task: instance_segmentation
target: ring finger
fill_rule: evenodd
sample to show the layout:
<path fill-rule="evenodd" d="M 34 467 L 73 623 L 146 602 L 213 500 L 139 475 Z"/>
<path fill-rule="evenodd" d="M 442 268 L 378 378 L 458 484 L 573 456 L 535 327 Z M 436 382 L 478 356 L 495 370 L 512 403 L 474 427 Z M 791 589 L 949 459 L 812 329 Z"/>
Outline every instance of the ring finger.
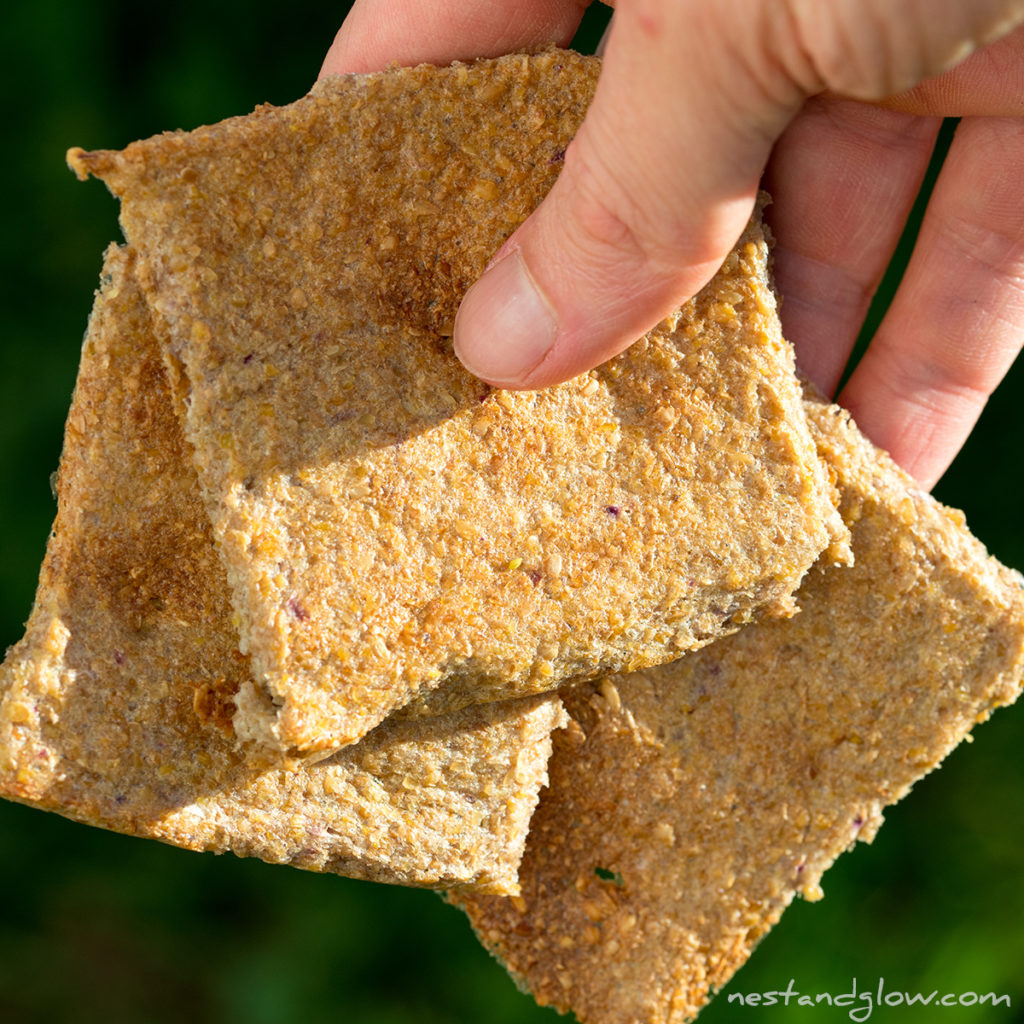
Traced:
<path fill-rule="evenodd" d="M 877 333 L 840 398 L 867 433 L 927 488 L 933 486 L 962 445 L 988 398 L 1020 351 L 1024 340 L 1024 206 L 1020 185 L 1024 161 L 1024 119 L 980 116 L 962 120 L 932 196 L 915 249 L 898 292 Z"/>

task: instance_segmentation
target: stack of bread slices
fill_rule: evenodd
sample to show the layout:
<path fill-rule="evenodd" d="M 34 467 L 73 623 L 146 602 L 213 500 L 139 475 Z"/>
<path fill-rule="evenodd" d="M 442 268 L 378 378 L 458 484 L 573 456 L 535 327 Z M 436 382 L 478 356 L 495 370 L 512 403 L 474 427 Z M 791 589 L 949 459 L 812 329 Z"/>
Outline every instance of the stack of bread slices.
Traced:
<path fill-rule="evenodd" d="M 1020 576 L 991 559 L 957 513 L 941 507 L 860 434 L 848 415 L 802 387 L 779 327 L 760 211 L 707 288 L 617 359 L 543 393 L 493 390 L 466 373 L 451 351 L 451 326 L 463 292 L 550 188 L 597 83 L 598 61 L 557 50 L 468 64 L 328 79 L 294 104 L 108 151 L 68 153 L 74 170 L 102 178 L 119 198 L 126 245 L 110 247 L 87 333 L 58 476 L 59 506 L 27 632 L 0 668 L 0 793 L 117 831 L 368 879 L 442 889 L 466 911 L 482 940 L 541 1002 L 572 1010 L 587 1024 L 688 1019 L 728 979 L 797 893 L 814 899 L 822 872 L 994 708 L 1016 699 L 1024 672 L 1024 593 Z"/>

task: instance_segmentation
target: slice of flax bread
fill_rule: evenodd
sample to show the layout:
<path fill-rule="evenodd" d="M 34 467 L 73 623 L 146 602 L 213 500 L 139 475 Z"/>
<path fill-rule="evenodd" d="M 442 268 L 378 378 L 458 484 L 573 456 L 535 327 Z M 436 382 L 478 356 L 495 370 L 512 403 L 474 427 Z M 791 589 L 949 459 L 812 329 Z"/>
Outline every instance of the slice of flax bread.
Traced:
<path fill-rule="evenodd" d="M 999 565 L 967 531 L 961 514 L 938 505 L 861 436 L 846 413 L 818 401 L 808 406 L 822 453 L 838 475 L 844 516 L 852 531 L 855 567 L 812 572 L 797 597 L 803 611 L 789 621 L 758 624 L 668 666 L 585 685 L 564 695 L 575 729 L 556 734 L 549 785 L 535 814 L 520 873 L 521 897 L 461 901 L 482 940 L 541 1002 L 574 1012 L 584 1024 L 659 1024 L 687 1020 L 728 980 L 798 892 L 814 899 L 824 870 L 857 839 L 870 840 L 882 821 L 882 808 L 899 799 L 995 708 L 1017 698 L 1024 669 L 1024 594 L 1020 575 Z"/>
<path fill-rule="evenodd" d="M 234 692 L 250 676 L 248 660 L 238 653 L 227 586 L 144 303 L 130 271 L 131 251 L 110 249 L 105 269 L 109 277 L 94 309 L 68 423 L 59 477 L 59 508 L 27 634 L 10 652 L 0 672 L 0 794 L 96 825 L 201 850 L 225 850 L 316 870 L 418 886 L 479 886 L 483 891 L 514 892 L 517 866 L 550 751 L 550 731 L 564 719 L 558 698 L 546 695 L 402 723 L 386 723 L 357 745 L 315 765 L 257 765 L 237 751 L 229 718 Z"/>
<path fill-rule="evenodd" d="M 702 294 L 621 357 L 565 385 L 535 393 L 493 392 L 460 367 L 447 336 L 464 289 L 551 186 L 597 80 L 597 60 L 553 51 L 442 69 L 424 67 L 322 81 L 305 99 L 188 133 L 165 134 L 118 151 L 68 154 L 78 174 L 97 174 L 122 200 L 122 225 L 140 255 L 140 280 L 168 333 L 167 358 L 183 379 L 186 427 L 258 683 L 236 718 L 236 727 L 284 751 L 327 751 L 351 742 L 412 698 L 433 691 L 415 710 L 432 713 L 480 701 L 549 690 L 568 677 L 659 664 L 737 628 L 760 606 L 788 615 L 788 596 L 841 527 L 807 428 L 788 346 L 779 332 L 761 228 L 753 223 L 717 278 Z"/>

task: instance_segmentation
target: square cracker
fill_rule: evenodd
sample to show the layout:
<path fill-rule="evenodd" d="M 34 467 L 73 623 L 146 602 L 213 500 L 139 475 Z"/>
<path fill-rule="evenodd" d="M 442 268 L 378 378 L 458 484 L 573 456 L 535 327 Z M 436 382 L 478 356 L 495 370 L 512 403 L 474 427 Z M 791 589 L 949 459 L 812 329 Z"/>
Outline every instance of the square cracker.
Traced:
<path fill-rule="evenodd" d="M 363 878 L 421 886 L 476 886 L 486 891 L 515 892 L 516 869 L 550 750 L 550 731 L 564 718 L 557 696 L 532 697 L 412 722 L 385 723 L 361 742 L 332 758 L 290 770 L 254 764 L 237 749 L 228 718 L 237 689 L 250 677 L 248 659 L 238 653 L 227 586 L 144 301 L 134 281 L 131 250 L 111 248 L 86 340 L 59 472 L 59 509 L 25 638 L 12 648 L 0 672 L 0 794 L 86 822 L 199 850 L 225 851 Z"/>
<path fill-rule="evenodd" d="M 70 153 L 75 170 L 100 176 L 122 200 L 121 224 L 140 255 L 140 280 L 168 332 L 167 356 L 187 399 L 185 423 L 258 685 L 236 717 L 237 728 L 285 751 L 328 751 L 357 739 L 392 711 L 420 696 L 417 714 L 551 689 L 568 677 L 658 664 L 738 628 L 758 608 L 789 614 L 788 595 L 841 527 L 806 425 L 789 349 L 779 330 L 761 227 L 753 223 L 717 278 L 693 301 L 614 361 L 567 384 L 536 393 L 493 392 L 463 370 L 450 349 L 451 324 L 464 289 L 551 186 L 596 83 L 599 62 L 564 51 L 438 69 L 429 67 L 325 80 L 300 101 L 190 132 L 161 135 L 118 152 Z"/>
<path fill-rule="evenodd" d="M 960 513 L 941 507 L 863 438 L 845 412 L 817 401 L 808 405 L 820 449 L 840 480 L 842 514 L 851 528 L 855 567 L 812 572 L 797 597 L 803 611 L 789 621 L 758 624 L 671 665 L 586 685 L 564 695 L 576 729 L 558 734 L 549 768 L 551 780 L 533 819 L 520 874 L 521 898 L 460 900 L 482 941 L 542 1003 L 573 1010 L 583 1024 L 661 1024 L 689 1019 L 728 980 L 796 895 L 819 898 L 822 872 L 858 839 L 870 841 L 882 821 L 882 810 L 938 764 L 994 708 L 1017 699 L 1024 665 L 1024 580 L 1000 564 L 968 532 Z"/>

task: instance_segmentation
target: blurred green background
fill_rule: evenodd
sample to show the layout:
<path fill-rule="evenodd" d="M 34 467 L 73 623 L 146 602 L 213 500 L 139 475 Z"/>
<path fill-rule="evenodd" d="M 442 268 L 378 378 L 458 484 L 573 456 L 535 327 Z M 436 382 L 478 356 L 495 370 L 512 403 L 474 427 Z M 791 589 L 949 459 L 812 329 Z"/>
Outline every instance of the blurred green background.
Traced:
<path fill-rule="evenodd" d="M 0 802 L 0 1024 L 189 1021 L 249 1024 L 456 1024 L 525 1024 L 558 1019 L 520 994 L 475 942 L 464 919 L 430 893 L 376 886 L 225 857 L 193 854 L 105 833 L 15 805 Z M 56 462 L 81 339 L 105 244 L 119 236 L 114 202 L 99 183 L 79 184 L 63 165 L 67 146 L 116 147 L 167 128 L 189 128 L 250 109 L 259 102 L 287 103 L 307 90 L 347 5 L 226 0 L 142 6 L 117 0 L 9 0 L 0 14 L 4 121 L 0 366 L 0 644 L 13 644 L 28 613 L 54 506 L 48 480 Z M 803 992 L 840 993 L 884 981 L 888 990 L 1007 993 L 1012 1009 L 948 1009 L 939 1016 L 954 1023 L 1024 1019 L 1024 707 L 1002 712 L 896 809 L 874 843 L 843 858 L 826 877 L 824 902 L 795 905 L 725 992 L 782 990 L 791 977 Z M 1020 474 L 1024 372 L 1019 360 L 960 458 L 937 490 L 942 500 L 964 508 L 976 533 L 1007 563 L 1024 568 Z M 740 1009 L 721 995 L 701 1022 L 847 1020 L 842 1009 Z M 871 1020 L 928 1021 L 939 1010 L 875 1009 Z M 593 10 L 578 45 L 594 46 L 606 11 Z"/>

